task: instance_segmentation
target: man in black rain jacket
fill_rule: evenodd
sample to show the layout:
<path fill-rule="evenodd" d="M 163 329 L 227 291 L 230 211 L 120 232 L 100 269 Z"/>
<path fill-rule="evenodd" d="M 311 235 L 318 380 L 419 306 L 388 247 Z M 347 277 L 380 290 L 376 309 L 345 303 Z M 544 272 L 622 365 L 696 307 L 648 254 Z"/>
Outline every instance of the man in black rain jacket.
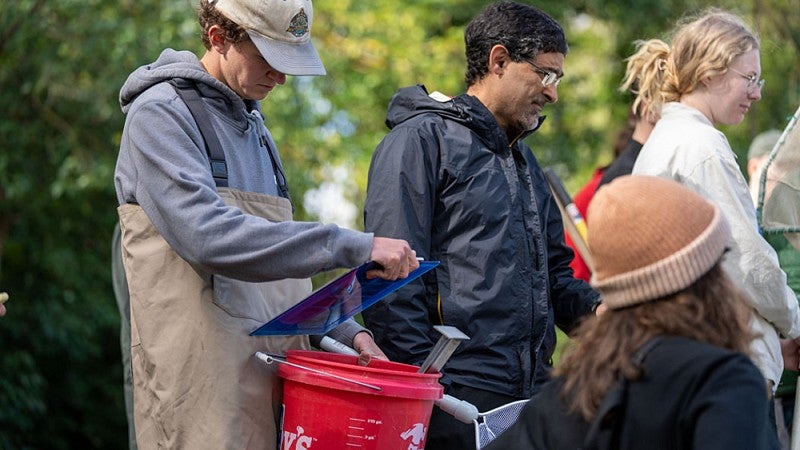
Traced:
<path fill-rule="evenodd" d="M 433 325 L 453 325 L 471 337 L 461 344 L 442 371 L 447 393 L 471 402 L 484 411 L 518 399 L 529 398 L 549 376 L 556 341 L 555 324 L 567 331 L 596 307 L 600 296 L 585 282 L 575 279 L 569 264 L 574 254 L 564 244 L 562 219 L 543 173 L 531 151 L 521 140 L 540 126 L 542 106 L 555 102 L 567 46 L 561 27 L 546 14 L 530 6 L 505 1 L 489 7 L 472 21 L 466 30 L 468 93 L 452 98 L 415 86 L 403 88 L 393 97 L 386 117 L 390 131 L 376 150 L 371 163 L 365 209 L 365 227 L 376 235 L 406 239 L 421 257 L 442 262 L 432 275 L 408 285 L 388 300 L 362 313 L 376 340 L 390 359 L 418 365 L 427 357 L 439 337 Z M 435 408 L 426 448 L 475 448 L 470 429 Z"/>

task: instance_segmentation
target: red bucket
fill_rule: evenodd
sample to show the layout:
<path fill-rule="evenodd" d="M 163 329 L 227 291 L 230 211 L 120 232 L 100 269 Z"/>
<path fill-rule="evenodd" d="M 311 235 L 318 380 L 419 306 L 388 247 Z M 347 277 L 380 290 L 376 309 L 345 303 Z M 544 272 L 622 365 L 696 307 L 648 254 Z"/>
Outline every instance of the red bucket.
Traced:
<path fill-rule="evenodd" d="M 438 380 L 442 374 L 419 374 L 416 366 L 378 360 L 372 360 L 368 367 L 358 366 L 357 357 L 324 352 L 293 350 L 287 352 L 287 361 L 304 368 L 282 363 L 277 372 L 284 380 L 281 450 L 423 450 L 434 401 L 442 397 L 443 389 Z"/>

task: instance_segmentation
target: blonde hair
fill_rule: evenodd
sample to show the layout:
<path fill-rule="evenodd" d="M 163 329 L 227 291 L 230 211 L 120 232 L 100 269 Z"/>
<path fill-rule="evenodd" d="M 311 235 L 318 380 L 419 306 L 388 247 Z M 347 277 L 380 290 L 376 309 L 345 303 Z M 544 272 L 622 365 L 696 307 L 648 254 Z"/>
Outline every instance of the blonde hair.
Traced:
<path fill-rule="evenodd" d="M 620 88 L 621 91 L 629 91 L 634 94 L 632 109 L 639 117 L 658 117 L 663 99 L 660 90 L 649 88 L 663 85 L 664 65 L 670 53 L 669 45 L 659 39 L 653 39 L 648 41 L 636 41 L 635 44 L 637 49 L 636 53 L 627 59 L 627 63 L 625 77 Z M 640 88 L 645 85 L 645 89 Z"/>
<path fill-rule="evenodd" d="M 706 78 L 725 74 L 734 59 L 749 51 L 759 48 L 759 40 L 757 36 L 740 17 L 733 13 L 717 9 L 710 9 L 695 19 L 688 18 L 679 22 L 674 32 L 671 46 L 660 39 L 653 39 L 645 41 L 636 41 L 636 51 L 628 60 L 625 78 L 621 89 L 630 89 L 636 96 L 633 108 L 643 103 L 649 111 L 659 115 L 662 105 L 667 102 L 678 101 L 683 95 L 693 92 L 701 81 Z"/>

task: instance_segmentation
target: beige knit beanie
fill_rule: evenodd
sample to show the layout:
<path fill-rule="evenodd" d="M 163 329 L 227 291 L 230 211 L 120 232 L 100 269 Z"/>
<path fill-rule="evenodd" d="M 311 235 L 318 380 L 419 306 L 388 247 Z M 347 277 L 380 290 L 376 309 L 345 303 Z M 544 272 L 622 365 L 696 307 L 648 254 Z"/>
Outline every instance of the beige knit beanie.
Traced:
<path fill-rule="evenodd" d="M 721 257 L 730 239 L 730 230 L 719 209 L 691 190 L 672 180 L 649 176 L 632 175 L 620 177 L 598 190 L 591 202 L 587 213 L 588 235 L 588 246 L 594 262 L 594 271 L 590 282 L 603 295 L 603 302 L 612 310 L 663 297 L 687 288 L 713 267 Z"/>

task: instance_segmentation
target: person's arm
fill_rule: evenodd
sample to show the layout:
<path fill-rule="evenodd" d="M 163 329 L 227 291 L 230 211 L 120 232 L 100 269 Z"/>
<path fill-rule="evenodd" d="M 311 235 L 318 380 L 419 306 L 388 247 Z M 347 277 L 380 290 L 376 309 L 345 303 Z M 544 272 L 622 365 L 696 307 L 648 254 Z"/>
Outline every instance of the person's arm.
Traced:
<path fill-rule="evenodd" d="M 560 211 L 546 181 L 543 173 L 531 155 L 532 162 L 528 162 L 533 168 L 532 173 L 537 204 L 541 215 L 546 248 L 550 294 L 554 312 L 556 325 L 568 332 L 586 315 L 593 313 L 601 296 L 585 281 L 575 278 L 570 263 L 573 257 L 571 249 L 565 245 L 564 227 Z"/>
<path fill-rule="evenodd" d="M 434 143 L 425 140 L 416 129 L 409 127 L 399 127 L 389 133 L 376 150 L 371 163 L 364 212 L 366 230 L 376 235 L 407 240 L 418 256 L 430 259 L 430 244 L 437 172 L 437 164 L 431 153 L 435 153 Z M 390 359 L 413 363 L 421 363 L 435 344 L 428 334 L 432 328 L 431 311 L 435 311 L 435 293 L 429 293 L 425 282 L 431 277 L 425 276 L 410 283 L 395 294 L 361 313 L 366 324 L 373 332 L 377 343 Z"/>
<path fill-rule="evenodd" d="M 745 355 L 737 355 L 715 366 L 704 380 L 703 384 L 685 410 L 679 422 L 682 429 L 694 433 L 690 436 L 686 436 L 692 444 L 691 448 L 707 450 L 755 450 L 768 448 L 768 411 L 769 405 L 765 381 L 758 370 Z"/>
<path fill-rule="evenodd" d="M 321 271 L 341 267 L 354 267 L 369 259 L 373 248 L 372 234 L 341 228 L 335 225 L 305 222 L 275 222 L 245 213 L 238 208 L 227 205 L 218 193 L 211 175 L 202 137 L 187 108 L 180 102 L 144 101 L 130 110 L 122 145 L 121 161 L 116 178 L 120 203 L 139 203 L 157 229 L 175 251 L 189 262 L 209 272 L 247 281 L 265 281 L 290 277 L 303 278 Z M 230 173 L 232 188 L 243 174 Z M 245 153 L 254 149 L 242 148 Z M 168 84 L 163 89 L 173 89 Z"/>
<path fill-rule="evenodd" d="M 776 252 L 759 233 L 754 209 L 741 171 L 733 158 L 710 158 L 697 165 L 686 181 L 687 185 L 717 205 L 729 223 L 733 235 L 731 248 L 723 260 L 726 268 L 730 274 L 748 293 L 748 299 L 756 312 L 773 325 L 783 335 L 792 339 L 800 337 L 800 310 L 796 296 L 788 285 L 786 275 L 780 267 Z"/>

